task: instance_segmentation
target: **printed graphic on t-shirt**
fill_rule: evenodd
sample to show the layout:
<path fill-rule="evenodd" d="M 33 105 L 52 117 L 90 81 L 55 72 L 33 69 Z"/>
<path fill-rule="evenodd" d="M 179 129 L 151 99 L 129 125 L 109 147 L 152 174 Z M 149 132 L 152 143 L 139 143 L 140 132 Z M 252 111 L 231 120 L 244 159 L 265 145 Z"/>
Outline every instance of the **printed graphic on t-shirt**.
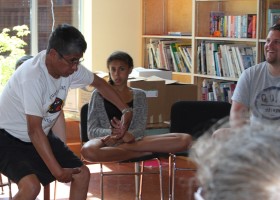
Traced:
<path fill-rule="evenodd" d="M 63 100 L 59 98 L 56 98 L 54 102 L 54 103 L 51 104 L 48 110 L 49 113 L 54 113 L 58 112 L 62 110 L 63 102 Z"/>
<path fill-rule="evenodd" d="M 261 91 L 260 92 L 257 96 L 255 102 L 255 107 L 256 111 L 260 116 L 261 117 L 270 120 L 276 120 L 280 119 L 280 88 L 278 87 L 273 86 L 265 89 Z"/>

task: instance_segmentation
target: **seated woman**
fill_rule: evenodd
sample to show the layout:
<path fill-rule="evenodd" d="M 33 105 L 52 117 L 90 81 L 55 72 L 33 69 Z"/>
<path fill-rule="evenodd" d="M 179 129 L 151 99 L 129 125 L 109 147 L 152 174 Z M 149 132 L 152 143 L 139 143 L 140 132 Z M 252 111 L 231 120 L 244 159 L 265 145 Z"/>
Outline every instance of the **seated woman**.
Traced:
<path fill-rule="evenodd" d="M 96 162 L 117 162 L 130 159 L 152 154 L 153 152 L 168 153 L 172 153 L 188 149 L 191 143 L 191 137 L 189 134 L 181 133 L 172 133 L 157 135 L 144 136 L 147 120 L 147 105 L 145 92 L 140 89 L 127 87 L 127 83 L 128 77 L 133 68 L 133 59 L 126 52 L 117 51 L 110 55 L 110 56 L 107 60 L 107 67 L 109 71 L 109 81 L 113 87 L 124 101 L 132 108 L 133 116 L 129 129 L 124 135 L 120 137 L 118 125 L 119 125 L 122 114 L 113 104 L 103 98 L 96 89 L 93 93 L 89 104 L 88 119 L 88 136 L 90 140 L 82 146 L 81 154 L 87 161 Z"/>

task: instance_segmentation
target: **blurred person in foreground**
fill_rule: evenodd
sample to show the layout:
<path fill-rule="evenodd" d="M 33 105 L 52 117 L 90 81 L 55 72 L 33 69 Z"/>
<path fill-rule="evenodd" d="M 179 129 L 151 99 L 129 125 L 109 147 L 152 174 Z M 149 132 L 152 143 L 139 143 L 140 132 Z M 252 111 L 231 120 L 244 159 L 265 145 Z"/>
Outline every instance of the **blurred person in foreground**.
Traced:
<path fill-rule="evenodd" d="M 245 124 L 242 128 L 231 129 L 228 137 L 213 138 L 210 134 L 206 134 L 198 139 L 191 149 L 190 157 L 194 160 L 198 168 L 197 173 L 197 177 L 199 188 L 195 195 L 195 200 L 279 200 L 280 198 L 280 137 L 280 132 L 277 126 L 271 124 L 254 127 Z"/>

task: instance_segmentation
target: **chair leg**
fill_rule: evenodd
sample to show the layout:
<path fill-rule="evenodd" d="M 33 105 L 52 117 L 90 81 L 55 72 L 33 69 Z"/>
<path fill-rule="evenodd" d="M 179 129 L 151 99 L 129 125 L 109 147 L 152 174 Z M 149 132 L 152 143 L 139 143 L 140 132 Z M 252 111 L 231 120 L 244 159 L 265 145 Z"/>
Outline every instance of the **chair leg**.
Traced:
<path fill-rule="evenodd" d="M 100 190 L 101 200 L 105 199 L 104 198 L 104 188 L 103 184 L 104 178 L 103 169 L 103 165 L 104 164 L 100 163 Z"/>
<path fill-rule="evenodd" d="M 168 181 L 169 183 L 169 200 L 174 200 L 175 180 L 176 163 L 176 155 L 172 154 L 170 154 L 169 157 L 169 177 L 168 175 L 169 181 Z"/>
<path fill-rule="evenodd" d="M 8 182 L 4 184 L 3 183 L 2 174 L 0 174 L 0 185 L 2 193 L 3 195 L 4 193 L 4 188 L 2 187 L 7 186 L 8 186 L 9 190 L 9 199 L 12 199 L 12 192 L 11 185 L 11 181 L 8 177 L 7 180 Z"/>
<path fill-rule="evenodd" d="M 169 160 L 168 176 L 168 191 L 169 189 L 168 194 L 168 199 L 171 200 L 172 196 L 172 186 L 171 188 L 172 180 L 172 158 L 173 160 L 172 156 L 174 155 L 170 154 L 169 157 L 168 161 Z"/>
<path fill-rule="evenodd" d="M 45 186 L 44 187 L 44 200 L 50 200 L 50 184 L 49 184 Z"/>
<path fill-rule="evenodd" d="M 4 194 L 4 187 L 3 189 L 4 186 L 3 185 L 2 174 L 0 174 L 0 185 L 2 193 L 0 194 Z"/>
<path fill-rule="evenodd" d="M 160 190 L 161 200 L 165 199 L 164 198 L 163 190 L 163 186 L 162 171 L 162 165 L 160 159 L 157 159 L 159 168 L 159 176 L 160 186 Z"/>
<path fill-rule="evenodd" d="M 56 191 L 57 185 L 57 181 L 55 179 L 54 186 L 54 200 L 56 200 Z"/>
<path fill-rule="evenodd" d="M 175 198 L 175 179 L 176 169 L 177 171 L 176 166 L 176 155 L 173 155 L 172 164 L 173 162 L 172 167 L 172 176 L 171 174 L 172 180 L 172 200 L 176 199 Z"/>
<path fill-rule="evenodd" d="M 12 194 L 11 181 L 9 178 L 8 180 L 9 194 L 9 199 L 12 199 Z"/>
<path fill-rule="evenodd" d="M 140 171 L 141 173 L 143 172 L 143 168 L 142 167 L 144 164 L 144 162 L 141 162 L 142 163 L 141 166 L 141 170 L 140 167 L 140 162 L 137 162 L 136 161 L 134 166 L 135 168 L 135 173 L 139 173 L 135 175 L 135 195 L 136 199 L 140 200 L 141 199 L 142 191 L 142 174 L 139 175 Z"/>

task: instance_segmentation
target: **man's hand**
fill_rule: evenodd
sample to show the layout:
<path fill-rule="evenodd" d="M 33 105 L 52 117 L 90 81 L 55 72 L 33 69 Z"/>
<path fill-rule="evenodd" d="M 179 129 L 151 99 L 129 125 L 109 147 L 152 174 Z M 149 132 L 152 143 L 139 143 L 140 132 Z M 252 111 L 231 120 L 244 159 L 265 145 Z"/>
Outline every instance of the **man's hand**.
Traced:
<path fill-rule="evenodd" d="M 127 112 L 125 112 L 122 116 L 121 121 L 119 120 L 115 117 L 111 120 L 112 132 L 112 137 L 113 135 L 116 139 L 120 139 L 124 136 L 128 129 L 133 116 L 131 111 Z"/>
<path fill-rule="evenodd" d="M 111 137 L 117 139 L 121 139 L 123 135 L 122 133 L 121 126 L 121 121 L 119 120 L 115 117 L 111 120 Z"/>
<path fill-rule="evenodd" d="M 79 168 L 62 168 L 62 170 L 60 174 L 56 176 L 54 175 L 56 179 L 60 182 L 67 183 L 72 181 L 72 176 L 73 174 L 77 174 L 81 172 L 81 169 Z"/>

